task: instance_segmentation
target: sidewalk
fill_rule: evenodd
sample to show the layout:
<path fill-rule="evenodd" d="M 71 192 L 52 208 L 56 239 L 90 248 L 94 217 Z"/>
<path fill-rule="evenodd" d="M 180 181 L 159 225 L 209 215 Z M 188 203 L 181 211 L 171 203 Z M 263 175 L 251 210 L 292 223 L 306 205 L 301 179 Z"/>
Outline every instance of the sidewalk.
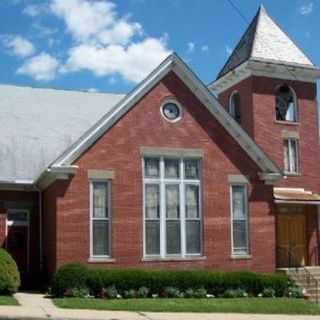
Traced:
<path fill-rule="evenodd" d="M 50 299 L 45 299 L 42 294 L 26 293 L 19 293 L 15 295 L 21 306 L 0 306 L 0 319 L 36 319 L 51 319 L 56 320 L 61 319 L 72 320 L 70 319 L 107 320 L 190 320 L 274 320 L 320 320 L 320 316 L 306 316 L 298 315 L 294 316 L 286 315 L 265 315 L 243 314 L 231 314 L 209 313 L 163 313 L 141 312 L 104 311 L 84 310 L 60 309 L 54 306 Z"/>

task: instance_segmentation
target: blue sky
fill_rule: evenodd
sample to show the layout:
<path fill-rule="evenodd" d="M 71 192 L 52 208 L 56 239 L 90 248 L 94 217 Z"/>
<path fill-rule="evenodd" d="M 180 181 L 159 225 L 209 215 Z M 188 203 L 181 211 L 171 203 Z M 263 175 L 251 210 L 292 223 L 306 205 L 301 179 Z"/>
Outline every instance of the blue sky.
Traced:
<path fill-rule="evenodd" d="M 248 25 L 230 5 L 227 0 L 127 0 L 116 1 L 98 0 L 0 0 L 0 52 L 1 64 L 0 83 L 85 90 L 116 92 L 127 92 L 132 88 L 172 51 L 176 51 L 188 64 L 205 84 L 213 80 Z M 268 12 L 307 54 L 316 64 L 320 66 L 320 1 L 296 0 L 267 0 L 262 2 Z M 256 0 L 232 0 L 248 20 L 252 19 L 262 1 Z"/>

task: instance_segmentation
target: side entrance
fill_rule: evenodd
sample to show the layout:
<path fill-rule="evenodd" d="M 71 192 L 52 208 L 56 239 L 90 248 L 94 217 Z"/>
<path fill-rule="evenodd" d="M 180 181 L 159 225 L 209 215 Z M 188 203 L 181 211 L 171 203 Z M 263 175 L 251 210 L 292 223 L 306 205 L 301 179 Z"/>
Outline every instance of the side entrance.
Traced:
<path fill-rule="evenodd" d="M 317 206 L 313 205 L 282 205 L 277 207 L 277 267 L 280 268 L 294 267 L 311 266 L 319 266 L 319 252 L 318 248 L 319 238 L 319 228 L 318 221 Z"/>
<path fill-rule="evenodd" d="M 20 272 L 25 273 L 29 272 L 29 210 L 21 209 L 10 209 L 7 214 L 6 229 L 7 236 L 6 237 L 6 249 L 12 256 L 16 262 L 18 266 Z"/>

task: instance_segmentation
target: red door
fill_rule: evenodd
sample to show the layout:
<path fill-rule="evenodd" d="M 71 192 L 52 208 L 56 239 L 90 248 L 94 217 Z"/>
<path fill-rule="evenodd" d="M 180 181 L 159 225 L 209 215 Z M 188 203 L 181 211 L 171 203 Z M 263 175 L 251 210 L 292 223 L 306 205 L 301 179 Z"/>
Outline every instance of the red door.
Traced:
<path fill-rule="evenodd" d="M 29 242 L 29 220 L 28 218 L 29 214 L 27 210 L 20 210 L 9 210 L 7 217 L 7 233 L 6 246 L 7 250 L 12 256 L 18 265 L 19 271 L 24 272 L 28 272 L 28 264 L 29 256 L 28 258 Z"/>

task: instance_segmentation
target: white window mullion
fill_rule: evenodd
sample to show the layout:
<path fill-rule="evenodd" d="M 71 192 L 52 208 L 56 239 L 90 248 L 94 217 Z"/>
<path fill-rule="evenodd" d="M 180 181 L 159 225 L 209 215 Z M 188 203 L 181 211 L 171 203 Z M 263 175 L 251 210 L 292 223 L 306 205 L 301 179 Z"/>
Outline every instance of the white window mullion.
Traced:
<path fill-rule="evenodd" d="M 185 215 L 185 194 L 183 178 L 184 174 L 184 164 L 183 159 L 181 159 L 180 164 L 180 215 L 181 245 L 181 254 L 184 258 L 186 254 L 186 225 L 185 220 L 186 222 Z"/>
<path fill-rule="evenodd" d="M 165 193 L 164 172 L 164 158 L 160 158 L 160 253 L 161 257 L 165 257 L 166 253 L 166 204 Z"/>

